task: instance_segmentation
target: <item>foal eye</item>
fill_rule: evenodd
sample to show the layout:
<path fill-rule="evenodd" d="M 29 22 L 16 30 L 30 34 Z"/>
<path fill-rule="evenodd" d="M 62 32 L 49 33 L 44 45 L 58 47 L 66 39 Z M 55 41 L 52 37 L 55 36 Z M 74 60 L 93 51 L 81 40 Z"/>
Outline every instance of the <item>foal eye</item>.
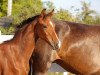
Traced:
<path fill-rule="evenodd" d="M 43 28 L 47 28 L 47 26 L 45 25 L 43 25 Z"/>

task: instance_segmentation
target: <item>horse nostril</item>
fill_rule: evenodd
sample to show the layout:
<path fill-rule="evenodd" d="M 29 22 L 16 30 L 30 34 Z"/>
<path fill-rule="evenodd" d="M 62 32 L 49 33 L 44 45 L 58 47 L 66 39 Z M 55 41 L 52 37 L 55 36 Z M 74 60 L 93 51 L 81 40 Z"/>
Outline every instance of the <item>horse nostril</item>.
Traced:
<path fill-rule="evenodd" d="M 55 43 L 55 49 L 58 49 L 59 47 L 59 43 Z"/>
<path fill-rule="evenodd" d="M 56 50 L 60 48 L 59 43 L 57 42 L 53 42 L 53 46 L 52 44 L 53 50 Z"/>
<path fill-rule="evenodd" d="M 56 43 L 56 45 L 57 47 L 59 43 Z"/>

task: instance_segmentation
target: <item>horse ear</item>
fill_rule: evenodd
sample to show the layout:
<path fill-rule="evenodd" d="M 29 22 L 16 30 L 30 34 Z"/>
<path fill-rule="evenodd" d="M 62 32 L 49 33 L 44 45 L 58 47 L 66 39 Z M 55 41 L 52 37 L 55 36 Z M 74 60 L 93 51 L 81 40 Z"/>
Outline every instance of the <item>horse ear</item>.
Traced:
<path fill-rule="evenodd" d="M 52 17 L 54 13 L 54 9 L 49 13 L 46 15 L 51 18 Z"/>
<path fill-rule="evenodd" d="M 43 9 L 40 15 L 43 17 L 46 13 L 46 9 Z"/>

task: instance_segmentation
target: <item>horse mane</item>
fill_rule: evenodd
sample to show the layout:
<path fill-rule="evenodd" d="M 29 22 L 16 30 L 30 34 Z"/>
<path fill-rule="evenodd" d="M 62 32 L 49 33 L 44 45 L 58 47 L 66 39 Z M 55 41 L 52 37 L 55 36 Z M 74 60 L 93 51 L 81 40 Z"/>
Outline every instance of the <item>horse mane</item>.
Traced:
<path fill-rule="evenodd" d="M 37 16 L 30 17 L 27 19 L 23 20 L 20 24 L 15 27 L 18 29 L 19 29 L 26 25 L 30 23 L 36 18 L 40 15 L 35 15 Z"/>
<path fill-rule="evenodd" d="M 16 36 L 18 36 L 19 37 L 19 34 L 21 29 L 29 24 L 28 24 L 31 23 L 33 20 L 36 19 L 39 15 L 36 15 L 36 16 L 30 17 L 29 18 L 22 21 L 20 24 L 16 25 L 16 28 L 15 28 L 15 34 L 14 34 L 14 37 L 11 40 L 15 39 Z M 4 42 L 6 42 L 5 40 Z M 8 40 L 7 41 L 8 41 Z M 9 40 L 10 41 L 10 40 Z"/>

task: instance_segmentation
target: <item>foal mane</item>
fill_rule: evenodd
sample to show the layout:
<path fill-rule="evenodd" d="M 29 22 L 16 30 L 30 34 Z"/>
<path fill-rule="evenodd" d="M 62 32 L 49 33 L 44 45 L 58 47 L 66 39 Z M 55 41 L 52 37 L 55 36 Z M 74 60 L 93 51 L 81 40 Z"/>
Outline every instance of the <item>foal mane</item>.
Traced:
<path fill-rule="evenodd" d="M 21 23 L 16 26 L 16 29 L 14 37 L 13 36 L 12 40 L 17 38 L 18 36 L 19 38 L 19 34 L 23 32 L 21 32 L 19 31 L 25 27 L 26 28 L 29 24 L 30 23 L 38 17 L 40 15 L 35 15 L 37 16 L 34 16 L 22 21 Z"/>
<path fill-rule="evenodd" d="M 19 29 L 26 25 L 30 23 L 40 15 L 35 15 L 37 16 L 29 17 L 30 18 L 23 20 L 19 25 L 18 24 L 16 28 Z"/>

